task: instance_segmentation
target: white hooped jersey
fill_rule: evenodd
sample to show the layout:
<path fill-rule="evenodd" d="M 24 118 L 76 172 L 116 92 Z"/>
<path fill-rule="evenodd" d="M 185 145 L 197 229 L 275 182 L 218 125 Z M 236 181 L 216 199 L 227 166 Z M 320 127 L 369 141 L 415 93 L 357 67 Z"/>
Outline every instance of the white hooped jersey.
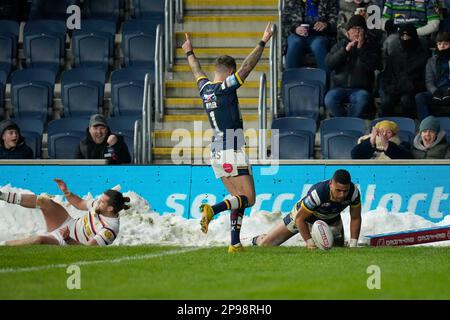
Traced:
<path fill-rule="evenodd" d="M 95 239 L 98 245 L 101 246 L 112 244 L 119 232 L 119 218 L 114 218 L 106 217 L 100 214 L 95 213 L 96 204 L 96 199 L 88 200 L 87 206 L 89 211 L 84 215 L 76 219 L 69 227 L 70 233 L 70 237 L 83 244 L 87 244 L 91 239 Z"/>

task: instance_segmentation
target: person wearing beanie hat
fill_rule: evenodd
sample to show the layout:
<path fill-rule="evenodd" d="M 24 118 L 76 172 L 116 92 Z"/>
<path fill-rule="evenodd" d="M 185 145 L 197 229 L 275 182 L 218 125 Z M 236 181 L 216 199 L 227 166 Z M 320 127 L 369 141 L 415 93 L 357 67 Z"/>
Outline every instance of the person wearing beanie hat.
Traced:
<path fill-rule="evenodd" d="M 383 46 L 383 51 L 387 57 L 400 47 L 400 42 L 397 34 L 398 28 L 404 24 L 409 23 L 414 25 L 417 31 L 419 37 L 424 46 L 427 46 L 428 42 L 429 36 L 438 31 L 440 22 L 440 2 L 435 0 L 410 1 L 400 0 L 386 0 L 382 12 L 381 26 L 386 32 L 388 37 L 386 39 Z"/>
<path fill-rule="evenodd" d="M 282 53 L 286 54 L 285 59 L 285 68 L 296 68 L 300 67 L 304 64 L 305 56 L 307 50 L 311 51 L 314 56 L 317 67 L 326 70 L 325 58 L 328 50 L 328 44 L 336 35 L 336 27 L 338 16 L 338 0 L 306 0 L 302 1 L 296 0 L 287 0 L 281 13 L 282 39 Z"/>
<path fill-rule="evenodd" d="M 0 122 L 0 131 L 1 135 L 0 148 L 0 159 L 34 159 L 33 151 L 25 142 L 25 138 L 21 134 L 20 129 L 16 123 L 11 120 L 4 120 Z"/>
<path fill-rule="evenodd" d="M 398 35 L 401 45 L 386 58 L 386 65 L 384 70 L 379 76 L 380 111 L 378 117 L 384 117 L 397 115 L 395 111 L 395 106 L 400 106 L 399 115 L 407 117 L 416 118 L 416 114 L 415 95 L 425 90 L 425 68 L 428 57 L 428 52 L 421 46 L 415 26 L 411 24 L 402 24 L 399 28 Z"/>
<path fill-rule="evenodd" d="M 441 111 L 441 106 L 450 106 L 450 72 L 449 68 L 450 60 L 450 33 L 447 31 L 440 31 L 436 37 L 436 49 L 437 49 L 432 57 L 428 59 L 426 67 L 425 76 L 426 91 L 416 94 L 415 99 L 417 112 L 419 121 L 430 115 L 430 108 L 433 114 L 439 114 Z"/>
<path fill-rule="evenodd" d="M 374 87 L 375 70 L 380 70 L 382 66 L 381 61 L 381 49 L 378 42 L 374 38 L 367 30 L 365 19 L 360 15 L 355 15 L 351 17 L 347 26 L 346 38 L 341 40 L 331 49 L 326 58 L 327 67 L 333 72 L 331 79 L 332 87 L 327 93 L 324 100 L 326 109 L 335 117 L 345 116 L 360 117 L 368 113 L 372 113 L 370 106 L 373 106 L 373 98 L 372 94 Z M 345 105 L 346 102 L 351 102 L 348 111 Z"/>
<path fill-rule="evenodd" d="M 389 120 L 383 120 L 376 123 L 371 132 L 370 135 L 361 136 L 358 140 L 358 144 L 351 150 L 352 159 L 377 159 L 381 160 L 394 159 L 411 159 L 412 155 L 405 143 L 402 143 L 397 135 L 400 129 L 396 123 Z"/>
<path fill-rule="evenodd" d="M 372 0 L 339 0 L 339 16 L 337 26 L 338 32 L 337 36 L 339 40 L 346 37 L 347 25 L 351 17 L 358 14 L 367 19 L 367 10 L 366 12 L 367 7 L 373 4 Z"/>
<path fill-rule="evenodd" d="M 412 153 L 415 159 L 450 159 L 450 145 L 447 140 L 445 131 L 440 129 L 440 124 L 437 118 L 433 116 L 429 116 L 421 121 L 419 128 L 419 132 L 414 139 Z"/>
<path fill-rule="evenodd" d="M 109 164 L 122 164 L 131 162 L 131 157 L 123 136 L 116 133 L 112 133 L 104 116 L 100 114 L 95 114 L 90 117 L 89 126 L 86 130 L 86 137 L 82 139 L 77 147 L 75 154 L 75 159 L 106 159 Z"/>

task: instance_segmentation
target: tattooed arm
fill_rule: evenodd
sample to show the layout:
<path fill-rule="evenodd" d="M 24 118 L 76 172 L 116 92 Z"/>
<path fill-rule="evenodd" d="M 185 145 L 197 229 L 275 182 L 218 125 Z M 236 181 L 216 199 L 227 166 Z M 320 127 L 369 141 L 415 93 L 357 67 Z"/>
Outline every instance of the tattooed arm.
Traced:
<path fill-rule="evenodd" d="M 183 45 L 182 46 L 183 51 L 187 54 L 187 57 L 188 63 L 193 73 L 196 80 L 200 78 L 207 77 L 205 73 L 202 70 L 200 64 L 198 60 L 193 53 L 193 48 L 189 37 L 187 33 L 185 33 L 185 37 L 186 39 Z"/>
<path fill-rule="evenodd" d="M 246 58 L 238 71 L 239 76 L 242 81 L 246 81 L 245 80 L 256 65 L 260 58 L 264 50 L 264 46 L 260 44 L 258 44 L 253 50 Z M 273 33 L 272 34 L 271 27 L 271 23 L 268 23 L 265 30 L 262 38 L 262 42 L 267 43 L 270 39 Z"/>

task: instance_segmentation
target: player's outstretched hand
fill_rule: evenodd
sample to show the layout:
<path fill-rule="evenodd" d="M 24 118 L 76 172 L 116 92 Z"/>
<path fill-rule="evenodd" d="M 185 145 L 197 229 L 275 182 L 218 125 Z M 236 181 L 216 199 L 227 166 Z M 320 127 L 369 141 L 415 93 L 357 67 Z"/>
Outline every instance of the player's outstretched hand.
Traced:
<path fill-rule="evenodd" d="M 189 36 L 186 32 L 185 34 L 185 41 L 182 46 L 183 51 L 186 53 L 193 50 L 192 44 L 190 40 Z"/>
<path fill-rule="evenodd" d="M 273 34 L 272 28 L 272 24 L 270 21 L 267 25 L 263 35 L 262 40 L 263 41 L 267 43 L 269 41 Z"/>
<path fill-rule="evenodd" d="M 56 183 L 59 189 L 64 193 L 68 191 L 67 185 L 66 184 L 63 180 L 56 178 L 54 180 Z"/>

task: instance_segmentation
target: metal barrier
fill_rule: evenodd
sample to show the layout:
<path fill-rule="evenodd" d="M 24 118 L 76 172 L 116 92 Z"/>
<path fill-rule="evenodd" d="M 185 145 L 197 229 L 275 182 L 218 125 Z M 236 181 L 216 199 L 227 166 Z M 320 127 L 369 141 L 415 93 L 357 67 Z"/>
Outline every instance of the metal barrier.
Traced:
<path fill-rule="evenodd" d="M 136 164 L 140 164 L 140 162 L 142 158 L 142 139 L 143 135 L 142 130 L 142 124 L 141 120 L 136 120 L 134 124 L 134 128 L 133 147 L 133 156 L 134 160 L 133 163 Z"/>
<path fill-rule="evenodd" d="M 158 126 L 162 123 L 164 114 L 164 76 L 163 53 L 163 38 L 161 29 L 162 29 L 161 25 L 157 25 L 156 34 L 155 59 L 155 77 L 154 81 L 155 87 L 155 121 Z"/>
<path fill-rule="evenodd" d="M 266 140 L 267 122 L 267 101 L 266 76 L 264 72 L 260 77 L 259 97 L 258 108 L 259 123 L 258 138 L 258 160 L 262 160 L 266 159 L 267 155 L 267 144 Z"/>
<path fill-rule="evenodd" d="M 273 34 L 271 43 L 270 48 L 269 62 L 270 68 L 270 79 L 271 101 L 271 112 L 272 120 L 276 118 L 278 114 L 278 75 L 279 71 L 278 58 L 278 29 L 276 24 L 272 24 L 272 30 Z"/>
<path fill-rule="evenodd" d="M 183 0 L 175 0 L 175 15 L 177 23 L 182 23 L 184 18 L 184 4 Z"/>
<path fill-rule="evenodd" d="M 152 119 L 152 113 L 153 109 L 155 109 L 155 117 L 157 116 L 156 108 L 151 107 L 154 105 L 153 100 L 153 87 L 152 83 L 150 79 L 150 74 L 146 74 L 145 78 L 144 87 L 143 107 L 142 112 L 142 138 L 141 153 L 140 164 L 147 164 L 152 162 L 152 134 L 153 130 Z"/>
<path fill-rule="evenodd" d="M 173 0 L 166 0 L 165 5 L 165 25 L 164 30 L 165 34 L 165 63 L 166 71 L 171 71 L 173 67 L 174 59 L 174 28 L 173 30 L 174 24 L 174 14 L 173 5 L 174 7 Z"/>

